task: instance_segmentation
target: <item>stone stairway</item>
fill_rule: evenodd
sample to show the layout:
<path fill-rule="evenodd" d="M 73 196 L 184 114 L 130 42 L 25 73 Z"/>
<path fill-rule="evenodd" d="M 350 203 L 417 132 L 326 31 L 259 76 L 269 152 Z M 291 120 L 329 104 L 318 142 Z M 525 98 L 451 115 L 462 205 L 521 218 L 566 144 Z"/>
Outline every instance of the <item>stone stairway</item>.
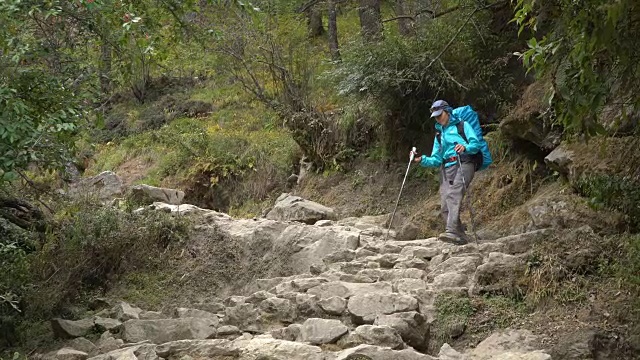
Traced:
<path fill-rule="evenodd" d="M 532 244 L 550 231 L 545 229 L 490 241 L 459 246 L 441 242 L 436 239 L 398 240 L 394 231 L 384 242 L 384 223 L 380 217 L 349 218 L 339 221 L 321 220 L 312 225 L 270 219 L 234 220 L 226 215 L 185 205 L 155 204 L 155 208 L 205 218 L 204 225 L 250 241 L 271 241 L 273 246 L 294 246 L 298 249 L 292 257 L 292 263 L 304 272 L 293 276 L 257 280 L 251 287 L 252 292 L 245 296 L 232 296 L 187 308 L 179 308 L 172 314 L 149 312 L 121 303 L 92 319 L 73 321 L 54 319 L 52 323 L 58 336 L 77 338 L 69 346 L 43 357 L 68 360 L 191 359 L 303 360 L 374 359 L 442 359 L 551 359 L 544 351 L 534 348 L 536 337 L 526 330 L 512 330 L 495 333 L 473 349 L 458 352 L 445 343 L 436 357 L 425 354 L 430 338 L 430 327 L 436 317 L 435 300 L 439 294 L 476 294 L 486 291 L 508 290 L 510 276 L 524 270 L 523 257 Z M 83 329 L 103 331 L 101 338 L 94 343 L 82 340 Z"/>

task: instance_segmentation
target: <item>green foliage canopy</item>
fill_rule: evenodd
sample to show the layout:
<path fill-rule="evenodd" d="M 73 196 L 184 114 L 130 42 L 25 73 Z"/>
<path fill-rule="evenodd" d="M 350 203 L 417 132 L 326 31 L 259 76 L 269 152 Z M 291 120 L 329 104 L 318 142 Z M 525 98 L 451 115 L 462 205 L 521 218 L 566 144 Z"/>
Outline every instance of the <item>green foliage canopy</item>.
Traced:
<path fill-rule="evenodd" d="M 640 30 L 640 4 L 633 0 L 517 0 L 514 21 L 520 25 L 520 31 L 531 29 L 534 35 L 527 42 L 528 49 L 521 54 L 525 66 L 539 77 L 549 77 L 552 81 L 549 99 L 557 114 L 559 120 L 569 131 L 590 134 L 603 130 L 603 123 L 612 119 L 598 119 L 604 106 L 611 105 L 621 108 L 622 117 L 626 118 L 628 109 L 637 108 L 640 104 Z"/>

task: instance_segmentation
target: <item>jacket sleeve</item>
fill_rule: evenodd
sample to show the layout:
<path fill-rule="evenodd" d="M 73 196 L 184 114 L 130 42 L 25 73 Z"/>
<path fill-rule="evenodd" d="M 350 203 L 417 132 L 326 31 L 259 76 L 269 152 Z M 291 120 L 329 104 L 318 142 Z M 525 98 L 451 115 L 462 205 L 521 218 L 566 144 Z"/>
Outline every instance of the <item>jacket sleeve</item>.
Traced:
<path fill-rule="evenodd" d="M 427 157 L 426 155 L 422 155 L 420 165 L 423 167 L 437 167 L 441 166 L 442 162 L 442 154 L 440 142 L 435 137 L 434 139 L 433 147 L 431 156 Z"/>
<path fill-rule="evenodd" d="M 465 154 L 477 154 L 480 149 L 481 144 L 475 132 L 471 126 L 466 121 L 464 124 L 464 131 L 468 141 L 465 150 Z"/>

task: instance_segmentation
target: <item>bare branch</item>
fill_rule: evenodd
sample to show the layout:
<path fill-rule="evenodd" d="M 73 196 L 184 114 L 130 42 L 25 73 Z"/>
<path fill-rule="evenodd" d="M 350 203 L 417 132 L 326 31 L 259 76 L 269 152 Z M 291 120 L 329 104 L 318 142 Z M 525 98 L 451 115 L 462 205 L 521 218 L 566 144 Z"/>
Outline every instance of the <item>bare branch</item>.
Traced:
<path fill-rule="evenodd" d="M 431 67 L 435 61 L 437 61 L 452 44 L 458 36 L 462 30 L 470 20 L 475 13 L 481 9 L 477 8 L 472 12 L 471 12 L 461 26 L 460 26 L 455 34 L 446 45 L 434 59 L 427 65 L 427 69 Z"/>
<path fill-rule="evenodd" d="M 438 61 L 440 65 L 443 70 L 452 81 L 462 88 L 466 90 L 468 90 L 470 89 L 466 87 L 456 80 L 446 68 L 443 63 L 439 58 Z"/>
<path fill-rule="evenodd" d="M 487 44 L 475 20 L 473 19 L 471 19 L 472 24 L 476 30 L 482 41 L 485 46 L 487 45 Z"/>
<path fill-rule="evenodd" d="M 382 20 L 383 23 L 397 20 L 402 19 L 409 19 L 415 21 L 417 16 L 424 13 L 428 13 L 432 14 L 432 19 L 437 18 L 460 9 L 459 4 L 450 8 L 444 10 L 436 14 L 433 10 L 427 9 L 422 9 L 417 11 L 415 15 L 402 15 L 398 16 L 388 19 Z"/>

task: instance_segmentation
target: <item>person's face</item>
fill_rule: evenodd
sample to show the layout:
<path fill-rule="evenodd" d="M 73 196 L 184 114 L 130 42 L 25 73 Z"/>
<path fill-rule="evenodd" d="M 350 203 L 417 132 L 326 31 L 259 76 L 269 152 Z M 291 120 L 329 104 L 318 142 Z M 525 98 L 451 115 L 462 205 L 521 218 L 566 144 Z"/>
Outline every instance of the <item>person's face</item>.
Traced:
<path fill-rule="evenodd" d="M 435 118 L 438 123 L 442 126 L 446 126 L 448 124 L 450 115 L 449 115 L 447 111 L 443 111 L 440 115 Z"/>

